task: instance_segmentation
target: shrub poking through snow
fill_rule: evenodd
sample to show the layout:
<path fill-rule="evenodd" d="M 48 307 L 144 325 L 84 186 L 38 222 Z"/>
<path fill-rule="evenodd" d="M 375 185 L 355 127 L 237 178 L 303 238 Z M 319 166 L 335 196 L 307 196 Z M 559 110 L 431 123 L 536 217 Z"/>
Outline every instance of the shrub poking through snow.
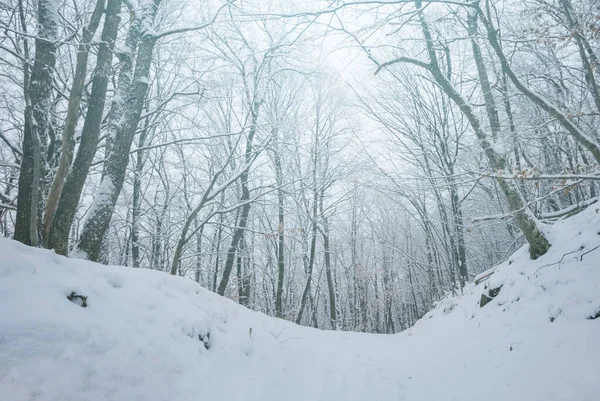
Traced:
<path fill-rule="evenodd" d="M 209 332 L 205 334 L 199 334 L 198 336 L 199 340 L 203 342 L 205 348 L 208 350 L 210 349 L 210 332 Z"/>

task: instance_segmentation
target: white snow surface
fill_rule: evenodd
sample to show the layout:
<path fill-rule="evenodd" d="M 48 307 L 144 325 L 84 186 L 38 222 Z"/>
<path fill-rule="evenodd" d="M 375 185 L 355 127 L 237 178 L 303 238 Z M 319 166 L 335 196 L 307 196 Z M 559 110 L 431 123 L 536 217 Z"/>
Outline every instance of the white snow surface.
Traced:
<path fill-rule="evenodd" d="M 249 310 L 204 289 L 191 280 L 159 272 L 99 264 L 58 256 L 49 251 L 30 248 L 6 239 L 0 240 L 0 400 L 122 401 L 253 400 L 259 401 L 358 400 L 455 400 L 600 401 L 600 319 L 587 319 L 600 311 L 600 248 L 590 251 L 600 244 L 600 218 L 593 208 L 549 228 L 548 234 L 554 244 L 548 254 L 535 261 L 529 261 L 525 247 L 517 252 L 485 282 L 467 287 L 463 296 L 447 297 L 412 328 L 395 336 L 326 331 L 302 327 Z M 478 303 L 485 286 L 502 284 L 500 294 L 482 309 Z M 86 309 L 66 298 L 73 291 L 88 297 Z M 210 350 L 206 349 L 198 336 L 210 332 Z"/>

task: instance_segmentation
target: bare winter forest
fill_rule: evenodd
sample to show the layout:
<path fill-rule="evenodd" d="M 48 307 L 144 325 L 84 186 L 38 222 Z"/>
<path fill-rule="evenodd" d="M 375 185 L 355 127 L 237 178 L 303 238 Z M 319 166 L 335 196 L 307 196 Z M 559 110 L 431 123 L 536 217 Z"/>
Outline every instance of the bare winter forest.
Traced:
<path fill-rule="evenodd" d="M 600 2 L 596 0 L 339 0 L 0 0 L 0 228 L 2 236 L 71 257 L 185 276 L 252 309 L 308 326 L 391 334 L 409 327 L 447 293 L 458 292 L 478 274 L 502 262 L 525 243 L 534 260 L 555 246 L 549 225 L 583 210 L 598 201 L 600 149 Z"/>

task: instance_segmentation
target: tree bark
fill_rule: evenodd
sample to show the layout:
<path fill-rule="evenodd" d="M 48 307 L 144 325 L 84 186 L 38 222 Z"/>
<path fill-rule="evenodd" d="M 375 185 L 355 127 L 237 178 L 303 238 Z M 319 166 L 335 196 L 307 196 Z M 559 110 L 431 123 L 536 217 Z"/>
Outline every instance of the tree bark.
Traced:
<path fill-rule="evenodd" d="M 58 34 L 58 14 L 55 3 L 50 0 L 38 0 L 37 23 L 38 34 L 35 40 L 35 59 L 30 78 L 28 72 L 28 66 L 25 64 L 24 85 L 26 107 L 21 166 L 18 184 L 17 205 L 14 239 L 28 245 L 37 246 L 39 242 L 39 211 L 43 170 L 42 140 L 48 137 L 51 126 L 51 119 L 50 110 L 52 106 L 53 96 L 52 84 L 56 58 Z"/>
<path fill-rule="evenodd" d="M 43 220 L 43 233 L 44 245 L 48 247 L 51 225 L 60 197 L 64 184 L 65 179 L 71 166 L 75 144 L 75 131 L 79 117 L 79 111 L 87 70 L 87 64 L 91 42 L 99 25 L 104 9 L 105 0 L 97 0 L 95 8 L 88 24 L 84 29 L 80 45 L 78 46 L 78 50 L 76 62 L 76 67 L 68 103 L 67 115 L 65 119 L 65 123 L 62 135 L 62 145 L 61 154 L 56 173 L 47 199 Z"/>
<path fill-rule="evenodd" d="M 105 163 L 105 173 L 83 228 L 78 250 L 90 260 L 95 261 L 99 258 L 102 240 L 108 228 L 116 203 L 124 182 L 131 147 L 146 99 L 149 85 L 149 77 L 153 52 L 157 38 L 152 28 L 160 0 L 154 0 L 143 12 L 141 24 L 143 30 L 137 54 L 134 75 L 129 89 L 125 97 L 121 99 L 121 104 L 116 107 L 124 107 L 123 117 L 117 121 L 117 129 L 112 148 Z"/>
<path fill-rule="evenodd" d="M 301 299 L 300 308 L 295 321 L 297 325 L 302 323 L 303 313 L 307 303 L 311 289 L 313 271 L 316 251 L 316 241 L 318 225 L 317 226 L 318 208 L 318 197 L 319 191 L 317 187 L 318 151 L 319 153 L 319 128 L 317 125 L 317 132 L 315 136 L 315 142 L 313 150 L 313 191 L 311 225 L 311 238 L 309 256 L 306 274 L 307 274 L 306 282 Z"/>
<path fill-rule="evenodd" d="M 501 131 L 499 116 L 494 98 L 480 47 L 477 40 L 478 31 L 477 24 L 477 13 L 473 10 L 468 10 L 468 30 L 470 37 L 471 45 L 476 66 L 478 74 L 479 81 L 484 98 L 488 118 L 492 135 L 493 142 L 495 142 L 500 135 Z"/>
<path fill-rule="evenodd" d="M 120 21 L 119 13 L 121 8 L 122 0 L 107 0 L 106 14 L 98 52 L 91 93 L 86 116 L 82 131 L 80 146 L 72 166 L 67 177 L 53 218 L 48 241 L 48 247 L 54 249 L 57 253 L 65 255 L 68 250 L 68 240 L 69 232 L 91 164 L 96 152 L 100 130 L 100 126 L 103 114 L 109 77 L 111 70 L 113 51 Z"/>
<path fill-rule="evenodd" d="M 575 38 L 578 48 L 580 57 L 584 71 L 585 79 L 596 106 L 597 111 L 600 112 L 600 92 L 595 77 L 593 67 L 599 68 L 599 62 L 589 41 L 584 37 L 580 31 L 580 24 L 575 15 L 573 16 L 571 0 L 559 0 L 563 10 L 571 35 Z"/>
<path fill-rule="evenodd" d="M 329 299 L 330 319 L 333 331 L 338 329 L 335 287 L 332 271 L 331 262 L 330 235 L 329 223 L 324 210 L 323 204 L 324 190 L 322 190 L 320 200 L 320 213 L 323 224 L 323 228 L 322 232 L 324 252 L 324 260 L 328 290 Z"/>
<path fill-rule="evenodd" d="M 136 162 L 134 170 L 134 176 L 132 202 L 131 239 L 131 244 L 132 264 L 134 268 L 140 267 L 140 256 L 139 233 L 139 223 L 141 211 L 141 182 L 142 174 L 145 163 L 145 151 L 139 150 L 136 155 Z M 146 144 L 146 140 L 150 129 L 146 126 L 140 135 L 138 145 L 138 149 L 143 148 Z"/>
<path fill-rule="evenodd" d="M 283 291 L 285 268 L 285 257 L 284 253 L 285 249 L 284 245 L 285 239 L 285 211 L 284 206 L 285 196 L 283 188 L 283 176 L 281 155 L 280 154 L 279 139 L 276 132 L 274 132 L 276 137 L 274 141 L 274 161 L 276 177 L 278 205 L 277 248 L 277 283 L 275 305 L 276 317 L 283 318 Z"/>
<path fill-rule="evenodd" d="M 248 218 L 251 206 L 248 202 L 250 198 L 250 193 L 248 184 L 249 178 L 249 171 L 247 168 L 240 177 L 242 194 L 239 201 L 243 204 L 241 214 L 238 225 L 234 231 L 229 249 L 228 250 L 222 278 L 221 279 L 217 291 L 218 294 L 224 296 L 229 280 L 230 275 L 235 261 L 236 251 L 240 242 L 243 238 L 248 221 Z M 260 103 L 255 102 L 252 106 L 251 128 L 246 141 L 245 160 L 247 166 L 250 164 L 253 157 L 253 139 L 257 129 L 258 114 Z"/>
<path fill-rule="evenodd" d="M 506 167 L 505 159 L 498 153 L 494 149 L 489 142 L 480 122 L 469 103 L 460 95 L 440 69 L 429 28 L 421 9 L 419 17 L 425 39 L 430 62 L 427 67 L 436 81 L 444 91 L 456 104 L 468 120 L 478 139 L 490 166 L 493 171 L 504 171 Z M 500 177 L 496 177 L 510 207 L 511 212 L 515 213 L 515 218 L 529 245 L 530 257 L 536 259 L 548 251 L 550 244 L 539 228 L 537 221 L 523 200 L 516 186 L 512 183 Z"/>
<path fill-rule="evenodd" d="M 600 165 L 600 146 L 591 137 L 587 135 L 565 114 L 547 100 L 523 84 L 513 71 L 504 53 L 498 38 L 498 33 L 492 25 L 490 21 L 486 19 L 481 9 L 477 6 L 477 10 L 486 28 L 488 39 L 493 49 L 501 63 L 503 71 L 509 78 L 517 89 L 533 102 L 537 106 L 556 119 L 559 124 L 578 142 L 582 144 L 593 156 L 596 162 Z"/>

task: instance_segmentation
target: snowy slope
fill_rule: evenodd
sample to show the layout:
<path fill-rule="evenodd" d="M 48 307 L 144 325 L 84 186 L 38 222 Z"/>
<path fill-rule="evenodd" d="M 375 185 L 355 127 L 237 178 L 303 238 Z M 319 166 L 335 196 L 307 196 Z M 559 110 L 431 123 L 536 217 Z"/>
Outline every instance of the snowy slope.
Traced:
<path fill-rule="evenodd" d="M 0 401 L 41 400 L 170 400 L 287 400 L 384 400 L 539 400 L 600 401 L 600 319 L 590 320 L 600 309 L 600 248 L 590 251 L 600 244 L 600 218 L 593 209 L 553 226 L 549 234 L 555 244 L 548 254 L 536 261 L 528 261 L 526 248 L 518 251 L 485 282 L 468 287 L 464 296 L 446 299 L 408 331 L 393 336 L 321 331 L 303 327 L 255 313 L 205 290 L 192 281 L 158 272 L 103 266 L 79 260 L 62 258 L 49 251 L 29 248 L 10 240 L 0 239 Z M 497 286 L 503 284 L 500 294 L 482 309 L 477 305 L 486 285 Z M 88 297 L 86 309 L 66 298 L 73 291 Z M 199 337 L 210 332 L 210 345 L 208 351 Z"/>

